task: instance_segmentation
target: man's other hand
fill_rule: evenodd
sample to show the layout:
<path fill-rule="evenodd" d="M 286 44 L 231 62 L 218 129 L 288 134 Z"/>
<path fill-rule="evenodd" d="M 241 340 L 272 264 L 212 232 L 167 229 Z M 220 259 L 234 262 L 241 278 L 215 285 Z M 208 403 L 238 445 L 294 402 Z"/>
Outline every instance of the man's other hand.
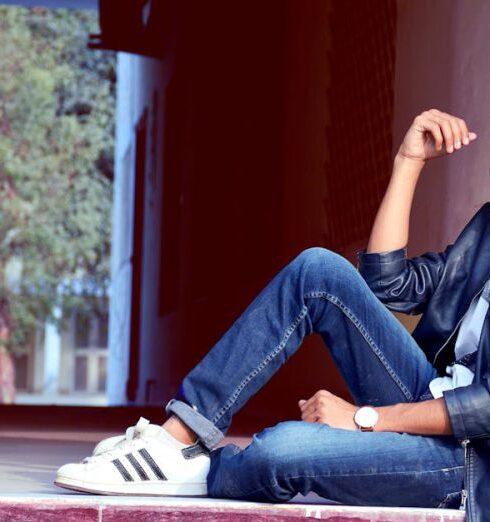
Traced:
<path fill-rule="evenodd" d="M 298 404 L 301 411 L 301 417 L 303 421 L 315 423 L 323 423 L 335 428 L 354 430 L 358 429 L 354 421 L 354 415 L 358 407 L 333 394 L 325 390 L 318 390 L 309 400 L 300 400 Z"/>

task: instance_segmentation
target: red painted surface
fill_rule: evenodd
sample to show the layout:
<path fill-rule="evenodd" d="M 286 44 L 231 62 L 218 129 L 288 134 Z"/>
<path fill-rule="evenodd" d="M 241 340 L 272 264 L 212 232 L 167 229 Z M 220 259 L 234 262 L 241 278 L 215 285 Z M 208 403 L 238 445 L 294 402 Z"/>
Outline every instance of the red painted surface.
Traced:
<path fill-rule="evenodd" d="M 312 1 L 302 2 L 272 0 L 268 2 L 216 2 L 175 3 L 175 34 L 167 50 L 166 83 L 162 107 L 163 185 L 160 215 L 148 202 L 148 222 L 143 279 L 141 373 L 138 397 L 145 401 L 145 384 L 152 382 L 152 402 L 164 402 L 173 396 L 182 378 L 220 338 L 274 274 L 303 249 L 314 245 L 334 249 L 353 261 L 357 247 L 366 245 L 372 222 L 390 174 L 393 66 L 396 4 L 392 2 L 365 3 Z M 311 336 L 295 356 L 236 417 L 235 425 L 257 430 L 281 420 L 298 417 L 297 399 L 308 397 L 322 387 L 347 397 L 347 391 L 319 336 Z M 157 281 L 153 264 L 158 262 Z"/>
<path fill-rule="evenodd" d="M 163 498 L 160 506 L 153 501 L 145 506 L 144 500 L 139 504 L 133 500 L 133 505 L 127 506 L 110 496 L 107 500 L 93 500 L 80 502 L 75 498 L 62 501 L 40 499 L 31 505 L 13 500 L 0 499 L 0 520 L 9 520 L 9 522 L 96 522 L 127 522 L 135 520 L 142 522 L 184 521 L 245 522 L 258 522 L 308 520 L 326 520 L 330 522 L 460 522 L 464 520 L 463 513 L 455 510 L 437 510 L 362 508 L 335 506 L 303 505 L 299 504 L 279 505 L 240 503 L 213 502 L 209 503 L 189 500 L 189 507 L 184 506 L 185 501 L 177 503 Z"/>
<path fill-rule="evenodd" d="M 98 507 L 88 508 L 80 506 L 66 507 L 61 504 L 50 504 L 39 502 L 32 506 L 17 506 L 13 503 L 9 505 L 0 505 L 0 520 L 12 522 L 99 522 Z"/>

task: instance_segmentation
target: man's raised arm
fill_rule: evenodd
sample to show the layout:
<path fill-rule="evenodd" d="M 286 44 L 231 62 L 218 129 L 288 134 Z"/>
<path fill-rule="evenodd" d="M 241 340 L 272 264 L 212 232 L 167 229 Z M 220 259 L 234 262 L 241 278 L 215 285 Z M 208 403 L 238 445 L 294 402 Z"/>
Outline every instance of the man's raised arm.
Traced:
<path fill-rule="evenodd" d="M 461 148 L 462 143 L 466 145 L 476 138 L 476 134 L 468 131 L 466 123 L 461 119 L 435 109 L 423 112 L 415 117 L 403 140 L 395 157 L 392 175 L 387 189 L 376 216 L 366 251 L 376 253 L 390 251 L 405 247 L 408 242 L 410 213 L 416 186 L 421 172 L 427 160 L 451 153 L 456 149 Z"/>

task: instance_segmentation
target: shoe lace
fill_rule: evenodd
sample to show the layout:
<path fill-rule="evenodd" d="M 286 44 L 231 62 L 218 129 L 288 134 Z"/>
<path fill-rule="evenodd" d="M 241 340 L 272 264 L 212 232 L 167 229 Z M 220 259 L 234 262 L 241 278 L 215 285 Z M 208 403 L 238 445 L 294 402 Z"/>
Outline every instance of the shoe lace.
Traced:
<path fill-rule="evenodd" d="M 124 439 L 113 447 L 114 448 L 109 449 L 98 455 L 87 457 L 84 460 L 84 462 L 98 462 L 103 461 L 112 460 L 121 456 L 122 454 L 130 452 L 135 448 L 135 444 L 136 440 L 134 438 L 130 440 Z"/>
<path fill-rule="evenodd" d="M 149 420 L 141 416 L 136 425 L 127 428 L 125 434 L 125 440 L 129 441 L 141 436 L 146 427 L 150 424 Z M 121 441 L 119 444 L 124 441 Z"/>
<path fill-rule="evenodd" d="M 124 439 L 116 443 L 113 447 L 106 450 L 102 453 L 97 455 L 93 455 L 86 457 L 82 460 L 82 463 L 87 463 L 98 462 L 102 460 L 108 460 L 119 457 L 123 451 L 125 452 L 134 448 L 136 439 L 140 438 L 146 428 L 150 423 L 150 421 L 141 416 L 136 425 L 128 427 L 126 430 Z"/>

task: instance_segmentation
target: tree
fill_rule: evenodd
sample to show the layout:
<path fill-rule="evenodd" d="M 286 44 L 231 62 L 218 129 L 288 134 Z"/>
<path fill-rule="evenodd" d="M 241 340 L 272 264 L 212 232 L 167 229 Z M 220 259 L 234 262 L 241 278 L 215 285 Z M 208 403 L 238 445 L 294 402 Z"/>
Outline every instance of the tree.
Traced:
<path fill-rule="evenodd" d="M 89 50 L 86 46 L 88 34 L 96 31 L 96 13 L 87 11 L 55 10 L 0 7 L 0 322 L 4 333 L 0 341 L 11 350 L 23 344 L 32 329 L 50 320 L 57 320 L 53 315 L 54 308 L 74 306 L 81 297 L 70 290 L 73 280 L 89 281 L 95 288 L 107 288 L 109 277 L 114 131 L 116 66 L 114 53 Z M 22 277 L 13 277 L 18 272 Z"/>

